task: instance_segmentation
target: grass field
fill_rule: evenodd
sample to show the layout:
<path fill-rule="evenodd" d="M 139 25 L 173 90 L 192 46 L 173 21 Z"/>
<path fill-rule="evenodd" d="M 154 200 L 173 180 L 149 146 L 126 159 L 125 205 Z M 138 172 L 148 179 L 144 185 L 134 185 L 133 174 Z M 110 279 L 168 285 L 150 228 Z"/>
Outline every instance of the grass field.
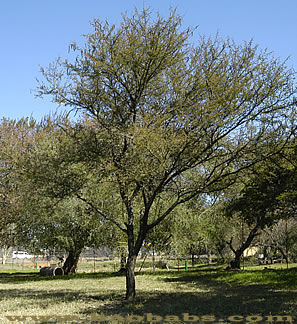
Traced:
<path fill-rule="evenodd" d="M 125 290 L 125 277 L 105 270 L 110 268 L 111 264 L 107 263 L 103 271 L 95 273 L 83 273 L 72 276 L 56 277 L 41 277 L 38 272 L 33 270 L 27 272 L 16 269 L 12 271 L 4 270 L 0 271 L 0 287 L 1 291 L 0 316 L 1 323 L 10 323 L 15 322 L 32 323 L 36 321 L 40 323 L 54 323 L 70 321 L 84 323 L 95 321 L 103 323 L 116 323 L 118 319 L 120 323 L 142 322 L 161 323 L 161 319 L 168 323 L 188 323 L 198 321 L 212 323 L 237 322 L 266 322 L 270 319 L 277 320 L 286 319 L 286 316 L 292 316 L 293 321 L 297 321 L 297 268 L 293 267 L 288 270 L 282 269 L 274 269 L 273 265 L 269 271 L 259 267 L 238 272 L 229 272 L 218 266 L 199 266 L 188 271 L 143 271 L 136 276 L 137 290 L 137 299 L 132 303 L 128 303 L 124 300 Z M 277 318 L 268 318 L 273 315 L 284 316 Z M 103 318 L 103 314 L 107 316 L 115 316 Z"/>

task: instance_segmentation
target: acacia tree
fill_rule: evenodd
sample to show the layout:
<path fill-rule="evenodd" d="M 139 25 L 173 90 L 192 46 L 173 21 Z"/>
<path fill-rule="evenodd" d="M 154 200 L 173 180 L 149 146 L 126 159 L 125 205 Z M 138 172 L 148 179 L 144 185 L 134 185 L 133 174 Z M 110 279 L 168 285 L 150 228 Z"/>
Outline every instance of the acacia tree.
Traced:
<path fill-rule="evenodd" d="M 173 10 L 166 19 L 158 15 L 154 18 L 150 11 L 145 9 L 141 12 L 137 11 L 130 17 L 124 15 L 119 27 L 96 19 L 92 24 L 94 31 L 86 36 L 86 44 L 81 47 L 74 43 L 70 47 L 78 55 L 74 61 L 59 59 L 41 72 L 45 78 L 38 83 L 37 96 L 50 95 L 55 102 L 85 114 L 88 121 L 76 126 L 82 136 L 71 136 L 78 155 L 73 164 L 80 158 L 88 168 L 88 172 L 101 183 L 106 179 L 113 183 L 113 190 L 121 199 L 124 209 L 121 219 L 111 213 L 105 213 L 98 202 L 80 188 L 75 188 L 76 195 L 104 217 L 114 223 L 127 235 L 128 251 L 126 278 L 126 299 L 135 297 L 135 278 L 134 271 L 136 259 L 147 233 L 161 222 L 178 206 L 203 193 L 221 189 L 233 182 L 239 171 L 274 151 L 278 141 L 288 134 L 293 110 L 292 97 L 295 92 L 293 81 L 294 73 L 267 52 L 261 51 L 250 41 L 239 46 L 230 40 L 200 38 L 195 44 L 191 44 L 192 29 L 181 30 L 182 18 Z M 157 219 L 152 216 L 156 200 L 167 200 Z M 259 148 L 265 144 L 265 150 Z"/>

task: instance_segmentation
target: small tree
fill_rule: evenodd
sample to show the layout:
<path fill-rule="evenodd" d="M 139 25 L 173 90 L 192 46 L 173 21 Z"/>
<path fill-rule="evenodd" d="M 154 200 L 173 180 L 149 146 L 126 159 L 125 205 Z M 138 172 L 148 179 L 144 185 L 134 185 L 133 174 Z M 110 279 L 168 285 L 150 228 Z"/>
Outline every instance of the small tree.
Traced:
<path fill-rule="evenodd" d="M 280 198 L 288 186 L 289 174 L 284 164 L 284 160 L 281 155 L 277 155 L 260 165 L 250 174 L 240 190 L 237 189 L 237 193 L 230 201 L 226 203 L 226 213 L 235 220 L 238 220 L 243 231 L 241 242 L 235 249 L 232 236 L 228 244 L 235 256 L 233 261 L 231 261 L 231 268 L 240 268 L 240 259 L 244 252 L 251 244 L 255 238 L 260 234 L 260 230 L 271 226 L 280 219 L 287 216 Z"/>
<path fill-rule="evenodd" d="M 170 243 L 171 252 L 179 256 L 186 257 L 191 256 L 193 266 L 195 263 L 195 255 L 200 254 L 200 250 L 205 250 L 205 241 L 203 237 L 201 231 L 201 219 L 200 217 L 203 212 L 205 208 L 201 202 L 196 202 L 196 205 L 193 201 L 190 204 L 186 204 L 175 210 L 175 212 L 172 216 L 172 223 L 170 231 L 171 231 L 171 245 Z"/>
<path fill-rule="evenodd" d="M 20 175 L 25 189 L 22 198 L 22 215 L 17 224 L 18 235 L 22 237 L 23 245 L 28 245 L 34 248 L 46 248 L 65 252 L 67 256 L 63 266 L 65 275 L 75 273 L 80 255 L 84 248 L 104 244 L 112 245 L 111 237 L 115 232 L 110 223 L 96 213 L 93 208 L 83 203 L 74 195 L 75 187 L 81 188 L 87 181 L 89 185 L 87 189 L 95 200 L 96 196 L 104 201 L 108 209 L 112 208 L 109 203 L 110 199 L 107 185 L 93 190 L 91 181 L 86 173 L 86 169 L 81 162 L 72 167 L 66 162 L 74 157 L 68 155 L 69 151 L 65 151 L 64 147 L 70 143 L 65 131 L 66 127 L 69 127 L 68 121 L 63 119 L 64 129 L 58 128 L 56 124 L 49 120 L 43 121 L 35 135 L 38 139 L 18 160 L 18 168 L 21 169 Z"/>
<path fill-rule="evenodd" d="M 223 212 L 220 200 L 217 200 L 211 208 L 207 209 L 202 215 L 200 223 L 201 230 L 201 234 L 206 242 L 207 246 L 219 256 L 221 262 L 224 263 L 225 261 L 227 246 L 227 242 L 229 238 L 232 234 L 232 229 L 234 226 L 234 222 L 227 217 Z"/>
<path fill-rule="evenodd" d="M 65 274 L 72 274 L 76 273 L 78 263 L 81 253 L 86 247 L 97 246 L 104 243 L 110 245 L 112 232 L 110 228 L 110 224 L 106 224 L 106 221 L 98 222 L 98 218 L 92 210 L 73 197 L 59 201 L 53 198 L 51 200 L 36 196 L 31 199 L 28 197 L 26 203 L 26 209 L 23 214 L 18 223 L 18 231 L 19 235 L 22 239 L 23 245 L 32 247 L 30 249 L 46 249 L 53 250 L 56 255 L 62 259 L 61 252 L 65 253 L 67 256 L 63 264 L 63 269 Z M 30 213 L 25 211 L 30 209 Z"/>
<path fill-rule="evenodd" d="M 130 17 L 124 16 L 119 27 L 96 20 L 92 23 L 94 32 L 86 36 L 86 43 L 83 48 L 74 43 L 70 46 L 78 55 L 74 62 L 60 59 L 42 71 L 44 78 L 39 84 L 37 96 L 50 95 L 54 101 L 85 114 L 89 120 L 76 127 L 80 134 L 70 145 L 76 148 L 77 156 L 73 162 L 83 161 L 94 178 L 101 183 L 105 179 L 113 183 L 113 191 L 122 201 L 124 212 L 121 220 L 112 213 L 105 213 L 98 202 L 79 188 L 74 188 L 78 197 L 87 203 L 102 216 L 113 222 L 127 235 L 128 247 L 128 256 L 126 276 L 126 299 L 136 297 L 134 272 L 136 259 L 147 233 L 160 223 L 178 206 L 203 193 L 221 189 L 232 183 L 241 169 L 246 168 L 261 158 L 276 150 L 270 139 L 273 133 L 273 144 L 288 135 L 292 110 L 293 80 L 294 73 L 265 51 L 260 51 L 251 42 L 238 45 L 229 40 L 201 38 L 195 45 L 189 43 L 193 29 L 180 30 L 182 19 L 175 11 L 170 12 L 168 19 L 157 15 L 154 20 L 150 11 L 144 9 L 141 13 L 137 11 Z M 165 200 L 170 197 L 157 219 L 153 218 L 153 211 L 157 200 Z"/>
<path fill-rule="evenodd" d="M 280 220 L 270 228 L 268 227 L 263 230 L 266 235 L 266 244 L 272 247 L 280 252 L 282 256 L 285 260 L 287 267 L 287 269 L 290 261 L 290 256 L 294 247 L 296 248 L 297 230 L 297 221 L 293 218 L 283 219 Z"/>

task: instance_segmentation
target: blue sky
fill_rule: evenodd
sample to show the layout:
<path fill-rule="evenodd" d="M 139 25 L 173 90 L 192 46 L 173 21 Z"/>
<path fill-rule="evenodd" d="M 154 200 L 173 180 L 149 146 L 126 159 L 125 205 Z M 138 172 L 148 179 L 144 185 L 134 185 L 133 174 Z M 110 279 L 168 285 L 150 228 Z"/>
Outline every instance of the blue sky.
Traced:
<path fill-rule="evenodd" d="M 0 39 L 1 43 L 0 58 L 0 119 L 4 117 L 14 119 L 28 116 L 32 116 L 38 120 L 43 116 L 56 110 L 57 105 L 51 102 L 49 98 L 42 99 L 34 97 L 32 90 L 37 87 L 36 79 L 41 77 L 39 70 L 41 65 L 45 67 L 59 56 L 65 58 L 68 54 L 68 46 L 72 41 L 83 42 L 83 35 L 92 31 L 90 21 L 96 18 L 106 19 L 115 24 L 120 22 L 122 12 L 132 13 L 135 6 L 140 9 L 144 6 L 159 10 L 162 15 L 166 15 L 170 6 L 178 8 L 178 12 L 184 16 L 184 26 L 198 26 L 196 38 L 200 34 L 213 37 L 218 31 L 223 38 L 229 36 L 237 42 L 253 39 L 262 48 L 267 48 L 283 60 L 290 56 L 287 65 L 297 70 L 297 43 L 296 39 L 297 25 L 297 0 L 140 0 L 53 0 L 49 1 L 33 0 L 0 0 Z"/>

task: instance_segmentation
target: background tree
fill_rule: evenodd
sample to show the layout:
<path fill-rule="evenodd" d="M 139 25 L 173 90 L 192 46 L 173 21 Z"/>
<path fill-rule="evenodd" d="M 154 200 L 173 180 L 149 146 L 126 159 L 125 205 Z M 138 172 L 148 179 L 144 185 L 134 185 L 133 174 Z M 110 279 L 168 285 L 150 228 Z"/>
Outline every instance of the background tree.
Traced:
<path fill-rule="evenodd" d="M 281 155 L 275 155 L 268 160 L 261 164 L 249 174 L 248 178 L 236 195 L 226 204 L 226 211 L 229 216 L 235 217 L 241 224 L 241 226 L 247 230 L 247 235 L 242 239 L 240 244 L 235 248 L 233 244 L 233 238 L 231 238 L 228 244 L 235 256 L 234 260 L 231 263 L 231 268 L 240 268 L 240 259 L 244 252 L 251 244 L 255 238 L 264 228 L 269 227 L 276 223 L 279 219 L 288 217 L 286 209 L 281 201 L 281 197 L 288 186 L 288 171 Z"/>
<path fill-rule="evenodd" d="M 22 170 L 20 175 L 26 189 L 22 198 L 22 216 L 18 222 L 18 234 L 22 239 L 23 244 L 35 249 L 50 249 L 56 251 L 61 258 L 61 254 L 67 253 L 63 266 L 65 275 L 75 273 L 80 255 L 84 248 L 106 244 L 113 248 L 116 244 L 116 238 L 112 238 L 117 231 L 89 205 L 84 203 L 76 197 L 74 188 L 84 186 L 89 196 L 97 201 L 101 201 L 102 206 L 107 210 L 117 211 L 115 198 L 111 198 L 108 182 L 99 187 L 97 182 L 94 189 L 96 179 L 91 179 L 83 163 L 69 164 L 68 161 L 78 158 L 73 153 L 65 149 L 71 140 L 67 133 L 71 128 L 67 119 L 59 117 L 60 128 L 54 120 L 46 120 L 41 123 L 39 130 L 42 134 L 31 148 L 18 159 L 18 168 Z"/>
<path fill-rule="evenodd" d="M 74 43 L 70 47 L 78 54 L 74 62 L 59 59 L 42 72 L 45 80 L 39 83 L 37 95 L 51 95 L 54 101 L 85 114 L 89 120 L 76 126 L 77 136 L 69 145 L 75 149 L 78 157 L 72 163 L 84 163 L 92 176 L 100 184 L 106 179 L 113 183 L 113 190 L 121 200 L 125 210 L 122 220 L 118 222 L 118 216 L 107 212 L 80 187 L 71 187 L 72 191 L 102 216 L 113 222 L 128 236 L 128 256 L 126 276 L 126 299 L 135 297 L 135 277 L 134 272 L 136 259 L 147 233 L 160 223 L 178 206 L 201 194 L 224 188 L 234 181 L 239 171 L 274 151 L 276 144 L 290 133 L 293 112 L 292 97 L 295 92 L 293 81 L 294 73 L 265 51 L 260 51 L 251 42 L 238 45 L 230 40 L 201 38 L 195 45 L 190 43 L 192 29 L 181 30 L 182 18 L 173 10 L 166 19 L 158 15 L 154 18 L 149 10 L 136 11 L 130 18 L 124 15 L 119 27 L 97 20 L 92 23 L 94 31 L 86 36 L 86 43 L 83 48 Z M 170 197 L 157 219 L 151 220 L 156 200 L 164 199 Z"/>
<path fill-rule="evenodd" d="M 15 246 L 16 241 L 15 228 L 15 224 L 19 216 L 18 211 L 19 206 L 18 195 L 16 187 L 16 183 L 11 171 L 9 171 L 7 167 L 3 167 L 1 176 L 2 180 L 0 187 L 0 245 L 2 249 L 2 264 L 5 264 L 8 255 L 12 247 Z"/>
<path fill-rule="evenodd" d="M 215 239 L 211 234 L 211 228 L 215 222 L 212 222 L 210 218 L 214 218 L 213 210 L 214 208 L 214 202 L 211 201 L 211 197 L 206 195 L 205 196 L 201 195 L 198 199 L 193 199 L 190 201 L 177 208 L 172 216 L 170 232 L 171 234 L 171 243 L 170 241 L 171 252 L 178 256 L 185 258 L 191 257 L 193 267 L 195 263 L 195 255 L 208 254 L 208 262 L 211 262 L 211 253 L 215 248 Z M 219 231 L 217 227 L 218 232 L 217 233 L 219 236 Z"/>
<path fill-rule="evenodd" d="M 222 209 L 222 202 L 218 199 L 214 204 L 203 213 L 200 222 L 200 234 L 204 239 L 206 246 L 208 246 L 208 249 L 218 256 L 220 262 L 225 263 L 226 259 L 228 255 L 227 250 L 227 243 L 231 236 L 234 229 L 234 222 L 227 217 L 224 213 Z"/>
<path fill-rule="evenodd" d="M 2 248 L 2 263 L 5 263 L 5 261 L 11 248 L 15 246 L 20 240 L 17 236 L 17 232 L 16 228 L 20 218 L 23 207 L 22 204 L 22 198 L 25 192 L 23 183 L 20 177 L 20 171 L 18 167 L 18 159 L 28 148 L 32 142 L 32 136 L 36 129 L 36 122 L 32 119 L 25 118 L 18 121 L 14 120 L 2 119 L 0 122 L 0 234 L 0 244 Z"/>
<path fill-rule="evenodd" d="M 288 269 L 290 257 L 296 253 L 296 249 L 297 245 L 296 246 L 297 232 L 297 221 L 293 217 L 288 219 L 282 219 L 272 226 L 264 229 L 265 242 L 265 246 L 267 246 L 274 250 L 275 253 L 280 251 L 281 256 L 285 261 Z"/>
<path fill-rule="evenodd" d="M 83 250 L 87 247 L 107 245 L 112 246 L 112 239 L 113 231 L 104 219 L 100 222 L 98 220 L 98 215 L 94 215 L 93 211 L 80 201 L 74 198 L 70 198 L 59 201 L 53 199 L 35 198 L 27 199 L 26 209 L 19 222 L 18 231 L 18 236 L 22 238 L 23 245 L 31 248 L 31 250 L 39 251 L 45 249 L 50 251 L 63 262 L 63 269 L 65 274 L 72 274 L 76 272 L 79 259 Z M 29 208 L 30 204 L 30 213 L 26 212 Z M 66 258 L 63 257 L 66 253 Z"/>

